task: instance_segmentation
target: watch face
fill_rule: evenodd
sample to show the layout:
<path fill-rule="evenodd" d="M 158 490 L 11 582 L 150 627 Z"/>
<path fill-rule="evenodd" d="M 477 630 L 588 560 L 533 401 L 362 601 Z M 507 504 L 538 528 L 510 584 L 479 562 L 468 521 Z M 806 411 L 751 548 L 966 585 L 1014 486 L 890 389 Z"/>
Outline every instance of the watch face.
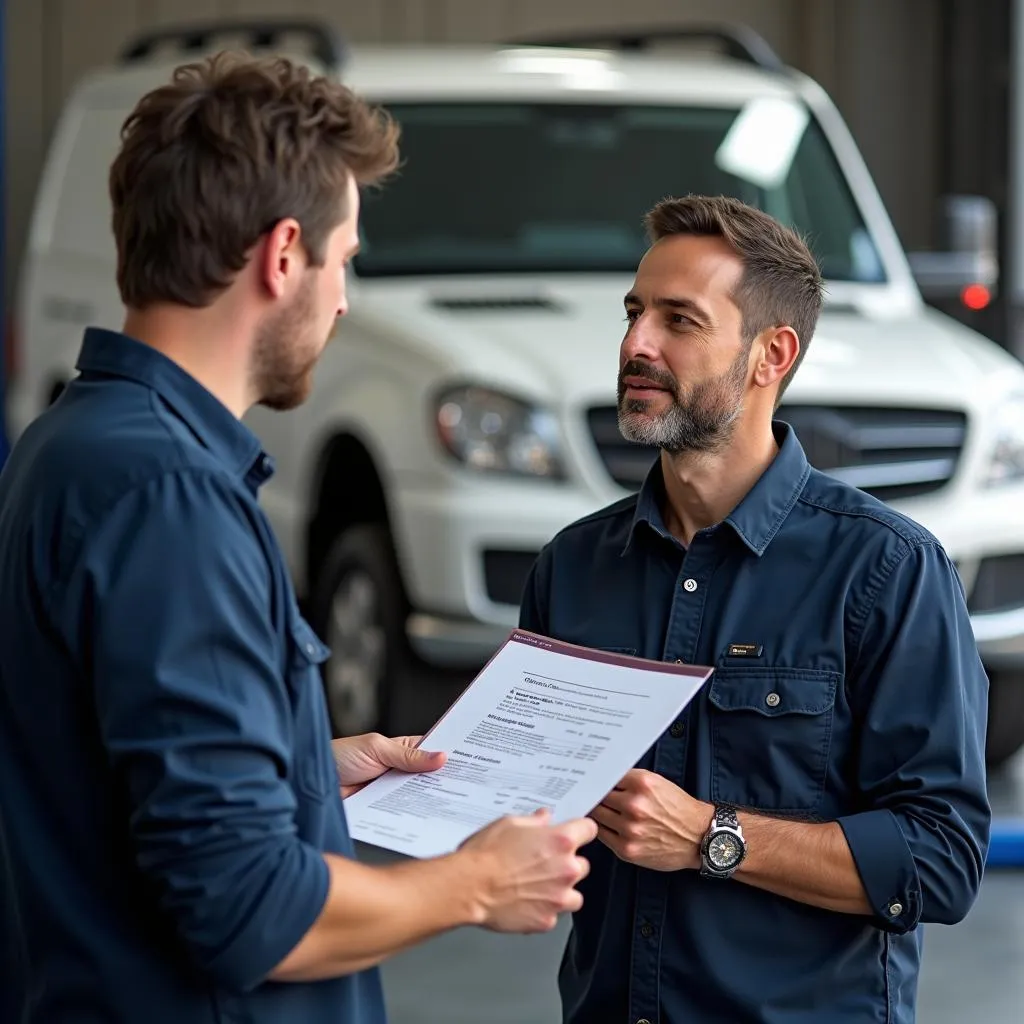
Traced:
<path fill-rule="evenodd" d="M 717 870 L 727 870 L 735 866 L 741 860 L 743 849 L 740 841 L 733 833 L 722 831 L 712 836 L 707 849 L 708 860 L 713 868 Z"/>

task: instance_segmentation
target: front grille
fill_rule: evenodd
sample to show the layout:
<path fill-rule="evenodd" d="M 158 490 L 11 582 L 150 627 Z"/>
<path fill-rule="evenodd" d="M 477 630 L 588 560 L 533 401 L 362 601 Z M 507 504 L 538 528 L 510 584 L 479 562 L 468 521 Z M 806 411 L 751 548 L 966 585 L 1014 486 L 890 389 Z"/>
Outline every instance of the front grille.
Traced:
<path fill-rule="evenodd" d="M 966 417 L 961 411 L 783 405 L 776 417 L 791 424 L 814 467 L 888 502 L 933 492 L 950 482 L 955 472 L 966 434 Z M 657 454 L 654 448 L 625 441 L 619 431 L 615 406 L 590 408 L 587 419 L 594 442 L 607 472 L 618 485 L 631 490 L 638 489 Z"/>

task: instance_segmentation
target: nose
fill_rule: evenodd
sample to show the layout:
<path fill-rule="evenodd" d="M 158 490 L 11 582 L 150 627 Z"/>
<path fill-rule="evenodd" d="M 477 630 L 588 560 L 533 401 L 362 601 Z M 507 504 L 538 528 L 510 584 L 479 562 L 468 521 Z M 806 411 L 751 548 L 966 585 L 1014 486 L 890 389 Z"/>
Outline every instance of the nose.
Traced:
<path fill-rule="evenodd" d="M 638 359 L 653 362 L 658 360 L 659 352 L 652 323 L 648 320 L 645 314 L 641 313 L 630 325 L 621 345 L 621 350 L 624 360 Z"/>

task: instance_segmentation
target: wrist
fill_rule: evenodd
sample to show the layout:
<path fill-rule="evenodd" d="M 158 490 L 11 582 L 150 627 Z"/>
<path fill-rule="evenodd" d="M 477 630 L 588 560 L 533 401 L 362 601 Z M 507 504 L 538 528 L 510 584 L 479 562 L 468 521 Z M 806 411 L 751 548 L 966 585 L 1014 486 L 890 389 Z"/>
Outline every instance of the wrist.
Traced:
<path fill-rule="evenodd" d="M 456 912 L 460 926 L 482 926 L 487 921 L 494 903 L 495 878 L 496 870 L 487 852 L 471 848 L 462 848 L 443 859 L 450 862 L 458 887 L 452 890 L 456 895 L 457 905 Z"/>
<path fill-rule="evenodd" d="M 692 869 L 700 869 L 702 862 L 702 845 L 705 837 L 713 825 L 715 813 L 715 808 L 713 804 L 702 801 L 696 801 L 692 821 L 692 835 L 688 836 L 691 846 L 692 853 L 688 867 Z"/>

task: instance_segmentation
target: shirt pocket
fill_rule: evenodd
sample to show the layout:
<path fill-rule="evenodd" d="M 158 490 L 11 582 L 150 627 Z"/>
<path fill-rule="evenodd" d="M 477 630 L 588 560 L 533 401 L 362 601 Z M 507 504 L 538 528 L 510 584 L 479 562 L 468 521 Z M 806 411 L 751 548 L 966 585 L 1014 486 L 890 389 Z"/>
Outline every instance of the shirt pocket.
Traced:
<path fill-rule="evenodd" d="M 323 800 L 339 785 L 331 747 L 331 733 L 324 695 L 320 667 L 330 655 L 330 649 L 323 644 L 312 628 L 301 616 L 295 613 L 289 625 L 287 670 L 294 711 L 293 784 L 300 793 L 314 800 Z"/>
<path fill-rule="evenodd" d="M 712 801 L 765 810 L 802 814 L 814 813 L 822 799 L 826 778 L 839 673 L 825 670 L 760 666 L 727 666 L 716 669 L 709 690 L 712 763 L 711 787 Z"/>

